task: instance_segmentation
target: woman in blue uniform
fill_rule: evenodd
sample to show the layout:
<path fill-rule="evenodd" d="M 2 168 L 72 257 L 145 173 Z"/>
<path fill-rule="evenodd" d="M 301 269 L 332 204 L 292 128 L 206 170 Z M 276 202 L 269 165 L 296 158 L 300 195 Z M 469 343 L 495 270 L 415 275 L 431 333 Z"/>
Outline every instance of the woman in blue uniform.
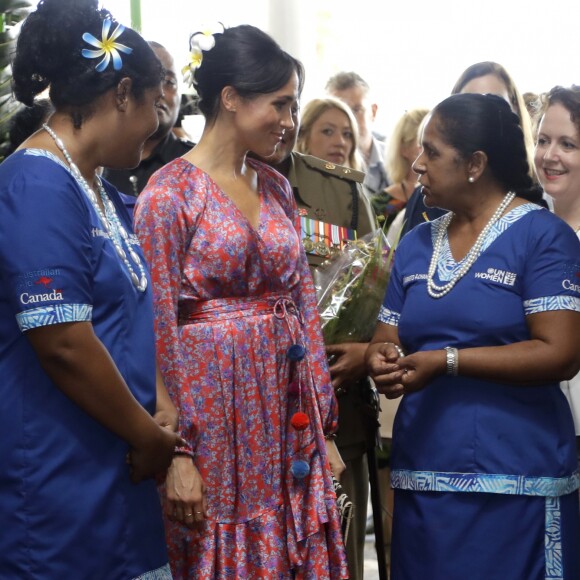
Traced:
<path fill-rule="evenodd" d="M 410 232 L 401 242 L 377 329 L 366 358 L 377 387 L 390 398 L 403 396 L 393 428 L 392 484 L 396 488 L 392 552 L 392 578 L 415 580 L 536 580 L 552 578 L 580 579 L 580 518 L 578 500 L 579 479 L 571 412 L 557 382 L 575 374 L 580 366 L 580 244 L 573 231 L 555 215 L 519 197 L 531 185 L 523 137 L 517 119 L 503 99 L 489 95 L 466 94 L 449 97 L 434 109 L 422 135 L 422 150 L 414 165 L 428 206 L 449 209 L 447 214 Z"/>
<path fill-rule="evenodd" d="M 99 166 L 128 167 L 138 163 L 143 142 L 157 127 L 156 103 L 161 94 L 162 67 L 145 41 L 135 32 L 118 25 L 106 11 L 98 9 L 98 0 L 44 0 L 25 22 L 19 37 L 13 70 L 15 96 L 29 106 L 36 95 L 48 87 L 55 112 L 47 123 L 0 165 L 0 479 L 0 577 L 4 580 L 67 578 L 121 580 L 136 578 L 170 578 L 159 500 L 153 476 L 168 467 L 178 443 L 176 412 L 156 375 L 151 294 L 141 252 L 117 192 L 97 176 Z"/>

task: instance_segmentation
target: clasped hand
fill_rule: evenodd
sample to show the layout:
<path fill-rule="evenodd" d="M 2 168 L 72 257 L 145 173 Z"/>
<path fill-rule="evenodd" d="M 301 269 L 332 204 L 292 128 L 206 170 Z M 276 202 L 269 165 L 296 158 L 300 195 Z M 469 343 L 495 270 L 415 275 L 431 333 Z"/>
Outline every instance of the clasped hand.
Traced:
<path fill-rule="evenodd" d="M 374 343 L 368 347 L 365 358 L 369 374 L 375 383 L 377 390 L 389 399 L 395 399 L 403 395 L 421 390 L 436 376 L 443 373 L 445 369 L 445 351 L 439 350 L 417 352 L 401 358 L 396 348 L 392 343 Z"/>
<path fill-rule="evenodd" d="M 170 464 L 173 458 L 175 447 L 186 444 L 184 440 L 176 433 L 170 429 L 159 426 L 155 431 L 151 430 L 152 434 L 140 445 L 132 447 L 127 455 L 127 463 L 129 464 L 131 480 L 136 483 L 164 472 Z"/>

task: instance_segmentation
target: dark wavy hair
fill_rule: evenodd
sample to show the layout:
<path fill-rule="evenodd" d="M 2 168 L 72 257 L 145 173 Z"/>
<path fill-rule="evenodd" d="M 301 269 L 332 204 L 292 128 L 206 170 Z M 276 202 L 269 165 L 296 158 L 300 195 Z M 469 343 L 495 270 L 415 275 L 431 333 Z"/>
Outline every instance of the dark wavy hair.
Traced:
<path fill-rule="evenodd" d="M 577 132 L 580 136 L 580 86 L 576 85 L 569 87 L 555 86 L 546 94 L 541 97 L 541 108 L 539 113 L 541 118 L 549 107 L 557 103 L 560 104 L 569 112 L 571 120 L 574 124 Z"/>
<path fill-rule="evenodd" d="M 514 190 L 519 196 L 535 201 L 523 133 L 517 116 L 503 98 L 493 95 L 469 94 L 456 94 L 445 99 L 433 109 L 432 116 L 444 141 L 456 150 L 463 159 L 468 159 L 477 151 L 483 151 L 488 159 L 488 169 L 497 181 L 507 190 Z"/>
<path fill-rule="evenodd" d="M 35 96 L 50 86 L 50 98 L 56 110 L 67 110 L 73 119 L 75 127 L 80 127 L 84 118 L 90 116 L 95 99 L 116 86 L 122 78 L 128 77 L 132 79 L 132 94 L 139 100 L 145 91 L 159 83 L 162 77 L 162 66 L 148 43 L 134 30 L 126 28 L 117 41 L 133 49 L 131 54 L 122 53 L 122 68 L 114 71 L 111 64 L 102 72 L 97 72 L 95 68 L 100 59 L 84 58 L 81 53 L 84 48 L 95 49 L 82 39 L 85 31 L 100 39 L 103 21 L 108 18 L 112 20 L 111 33 L 117 25 L 109 11 L 98 8 L 98 0 L 41 0 L 36 10 L 29 15 L 24 22 L 18 38 L 15 56 L 12 64 L 13 88 L 16 99 L 28 106 L 32 105 Z"/>
<path fill-rule="evenodd" d="M 211 122 L 216 118 L 219 108 L 222 89 L 227 86 L 233 87 L 240 96 L 250 99 L 261 94 L 268 94 L 278 90 L 286 84 L 294 72 L 298 75 L 300 92 L 304 82 L 304 70 L 302 64 L 283 50 L 269 35 L 257 28 L 249 25 L 239 25 L 215 34 L 215 45 L 210 51 L 204 51 L 202 65 L 195 71 L 194 85 L 200 97 L 199 108 L 207 121 Z"/>

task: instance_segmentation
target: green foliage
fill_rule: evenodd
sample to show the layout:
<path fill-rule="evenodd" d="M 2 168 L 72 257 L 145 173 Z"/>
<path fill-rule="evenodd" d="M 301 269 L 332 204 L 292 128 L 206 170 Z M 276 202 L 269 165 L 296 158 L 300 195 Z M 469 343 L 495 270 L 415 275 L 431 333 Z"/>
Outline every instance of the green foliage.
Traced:
<path fill-rule="evenodd" d="M 15 49 L 17 24 L 21 22 L 27 15 L 32 7 L 32 3 L 28 0 L 0 0 L 0 162 L 3 158 L 3 152 L 7 145 L 9 123 L 12 116 L 19 109 L 19 104 L 13 99 L 11 87 L 11 70 L 10 63 Z"/>
<path fill-rule="evenodd" d="M 320 267 L 315 273 L 315 285 L 317 289 L 318 306 L 325 344 L 338 344 L 346 342 L 367 342 L 371 339 L 389 278 L 394 251 L 388 244 L 384 230 L 380 228 L 373 233 L 353 242 L 349 242 L 342 252 Z"/>

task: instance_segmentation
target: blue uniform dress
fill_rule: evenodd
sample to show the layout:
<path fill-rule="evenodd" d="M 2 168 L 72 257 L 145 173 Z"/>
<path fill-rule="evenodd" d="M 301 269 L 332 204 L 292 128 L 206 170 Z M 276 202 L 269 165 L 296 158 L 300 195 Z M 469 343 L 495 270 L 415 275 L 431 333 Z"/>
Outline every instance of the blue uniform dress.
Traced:
<path fill-rule="evenodd" d="M 531 388 L 459 376 L 439 376 L 423 390 L 403 397 L 393 425 L 392 485 L 396 489 L 392 552 L 392 580 L 509 580 L 580 579 L 580 520 L 578 498 L 579 477 L 571 412 L 557 382 Z M 526 204 L 509 211 L 492 229 L 475 264 L 447 295 L 435 300 L 427 293 L 426 280 L 434 242 L 442 225 L 442 218 L 419 226 L 404 238 L 398 247 L 392 278 L 378 319 L 396 327 L 406 352 L 441 349 L 447 346 L 462 348 L 505 345 L 530 339 L 525 316 L 544 311 L 566 309 L 580 311 L 580 244 L 572 230 L 557 217 L 533 204 Z M 434 281 L 439 285 L 449 280 L 460 265 L 453 260 L 446 235 Z"/>
<path fill-rule="evenodd" d="M 151 291 L 139 292 L 134 287 L 88 198 L 65 165 L 46 151 L 31 149 L 15 153 L 0 165 L 0 572 L 1 580 L 46 579 L 128 580 L 133 578 L 170 579 L 159 500 L 154 480 L 131 484 L 125 458 L 128 448 L 126 443 L 91 418 L 62 393 L 43 370 L 25 335 L 27 330 L 50 324 L 90 321 L 137 400 L 151 413 L 155 410 L 155 362 Z M 127 231 L 132 231 L 129 220 L 116 191 L 107 184 L 107 190 Z"/>

